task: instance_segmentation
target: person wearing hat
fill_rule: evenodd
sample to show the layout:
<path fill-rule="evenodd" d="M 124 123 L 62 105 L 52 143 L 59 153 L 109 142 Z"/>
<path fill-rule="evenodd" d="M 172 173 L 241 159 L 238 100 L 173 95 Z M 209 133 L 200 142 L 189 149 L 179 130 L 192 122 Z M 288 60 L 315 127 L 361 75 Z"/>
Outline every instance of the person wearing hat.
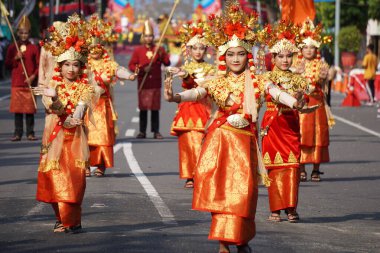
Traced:
<path fill-rule="evenodd" d="M 91 16 L 88 22 L 92 42 L 89 49 L 88 66 L 89 70 L 98 86 L 102 88 L 104 92 L 99 99 L 93 111 L 93 117 L 96 121 L 96 126 L 91 124 L 88 117 L 85 118 L 88 126 L 88 142 L 90 150 L 90 166 L 98 167 L 93 174 L 98 177 L 103 177 L 107 168 L 113 167 L 114 163 L 114 154 L 113 147 L 115 143 L 116 133 L 116 125 L 117 115 L 114 106 L 113 86 L 116 84 L 116 78 L 123 80 L 134 80 L 136 75 L 123 67 L 119 66 L 117 62 L 111 59 L 105 47 L 107 42 L 111 43 L 116 41 L 116 36 L 112 31 L 112 25 L 102 20 L 95 14 Z M 86 176 L 91 176 L 90 167 L 86 171 Z"/>
<path fill-rule="evenodd" d="M 193 188 L 194 183 L 193 180 L 194 172 L 200 153 L 202 143 L 205 133 L 205 128 L 211 112 L 211 102 L 209 98 L 194 102 L 185 102 L 178 105 L 178 109 L 172 123 L 171 134 L 178 137 L 179 167 L 179 175 L 181 179 L 186 179 L 185 188 Z M 182 89 L 187 90 L 197 87 L 196 79 L 207 78 L 215 74 L 216 70 L 215 65 L 205 62 L 204 58 L 206 54 L 209 43 L 204 36 L 204 30 L 208 25 L 204 22 L 197 22 L 199 23 L 184 24 L 179 32 L 180 38 L 183 43 L 183 54 L 186 58 L 190 58 L 190 61 L 185 63 L 181 68 L 173 67 L 167 67 L 167 71 L 178 76 L 182 79 Z"/>
<path fill-rule="evenodd" d="M 299 27 L 287 21 L 281 21 L 273 26 L 268 25 L 260 32 L 259 37 L 262 42 L 268 45 L 274 64 L 273 70 L 260 75 L 260 82 L 262 87 L 266 82 L 270 82 L 283 93 L 289 94 L 293 100 L 300 101 L 295 106 L 285 106 L 281 101 L 281 96 L 273 96 L 266 92 L 264 97 L 266 105 L 266 109 L 262 121 L 260 134 L 262 138 L 262 148 L 263 160 L 269 176 L 271 183 L 268 189 L 268 197 L 271 214 L 267 220 L 277 222 L 281 221 L 281 210 L 285 211 L 288 222 L 298 222 L 299 216 L 297 212 L 299 183 L 300 149 L 300 137 L 299 112 L 304 113 L 308 113 L 316 110 L 319 106 L 305 107 L 305 100 L 310 88 L 306 79 L 299 74 L 293 73 L 290 70 L 293 61 L 293 57 L 299 50 L 297 47 L 297 40 L 299 32 Z"/>
<path fill-rule="evenodd" d="M 75 14 L 68 19 L 61 30 L 53 26 L 49 29 L 51 40 L 44 42 L 44 48 L 56 57 L 56 64 L 47 86 L 39 86 L 33 89 L 35 94 L 43 96 L 42 100 L 48 113 L 46 117 L 41 149 L 39 166 L 38 170 L 37 191 L 36 197 L 38 201 L 51 204 L 56 216 L 56 222 L 52 230 L 56 233 L 78 233 L 82 231 L 81 216 L 82 210 L 81 206 L 86 188 L 86 170 L 89 159 L 89 150 L 84 119 L 85 115 L 91 112 L 98 96 L 100 96 L 101 90 L 91 79 L 87 72 L 86 66 L 89 43 L 89 35 L 86 23 Z"/>
<path fill-rule="evenodd" d="M 332 126 L 332 118 L 328 116 L 329 109 L 326 103 L 326 90 L 329 66 L 324 60 L 322 60 L 318 51 L 322 43 L 322 38 L 321 34 L 322 30 L 322 25 L 314 26 L 312 20 L 308 19 L 303 23 L 300 34 L 302 41 L 299 45 L 300 53 L 295 64 L 296 68 L 300 73 L 309 83 L 313 87 L 313 91 L 309 96 L 308 106 L 320 104 L 320 106 L 315 112 L 307 114 L 300 114 L 301 151 L 300 163 L 300 180 L 303 182 L 307 181 L 307 173 L 305 168 L 306 164 L 313 164 L 313 169 L 311 175 L 311 182 L 317 182 L 321 181 L 320 175 L 324 173 L 319 170 L 321 163 L 325 163 L 329 162 L 329 126 Z"/>
<path fill-rule="evenodd" d="M 154 134 L 154 139 L 163 139 L 163 137 L 159 131 L 159 112 L 161 104 L 161 89 L 162 85 L 161 76 L 161 65 L 169 66 L 170 64 L 169 56 L 163 47 L 159 47 L 157 55 L 152 59 L 157 46 L 154 44 L 154 33 L 153 28 L 149 22 L 150 21 L 145 21 L 142 36 L 142 41 L 143 45 L 136 47 L 133 53 L 128 66 L 132 72 L 136 72 L 140 70 L 138 74 L 138 107 L 140 111 L 139 114 L 140 121 L 139 122 L 139 133 L 135 138 L 146 138 L 148 110 L 151 110 L 151 130 Z M 143 84 L 142 83 L 145 74 L 147 74 L 147 78 Z M 153 62 L 149 69 L 149 65 L 151 61 Z"/>
<path fill-rule="evenodd" d="M 36 113 L 36 109 L 30 88 L 36 86 L 37 82 L 39 66 L 40 51 L 38 46 L 32 44 L 29 40 L 30 37 L 31 25 L 29 20 L 25 15 L 17 27 L 18 44 L 20 51 L 19 53 L 14 43 L 10 45 L 7 51 L 5 62 L 6 66 L 11 70 L 11 89 L 10 112 L 15 114 L 15 128 L 14 135 L 11 139 L 11 141 L 20 141 L 24 132 L 23 125 L 23 116 L 25 113 L 26 123 L 26 135 L 28 140 L 32 141 L 37 140 L 34 131 L 34 114 Z M 28 75 L 26 75 L 22 66 L 21 59 L 23 60 Z"/>

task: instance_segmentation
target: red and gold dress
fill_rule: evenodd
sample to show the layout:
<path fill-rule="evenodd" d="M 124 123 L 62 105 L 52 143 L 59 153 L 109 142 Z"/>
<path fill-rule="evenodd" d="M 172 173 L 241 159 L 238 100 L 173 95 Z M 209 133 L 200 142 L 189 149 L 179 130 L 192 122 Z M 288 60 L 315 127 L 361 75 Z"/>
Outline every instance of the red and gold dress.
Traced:
<path fill-rule="evenodd" d="M 89 119 L 87 116 L 86 120 L 88 128 L 88 142 L 90 150 L 90 166 L 99 166 L 103 168 L 109 168 L 114 166 L 114 160 L 113 147 L 115 143 L 115 125 L 116 115 L 113 106 L 113 97 L 112 86 L 114 85 L 116 73 L 118 65 L 115 61 L 100 59 L 99 60 L 89 59 L 89 70 L 93 73 L 94 79 L 99 87 L 103 89 L 104 93 L 100 97 L 92 113 L 96 125 L 89 123 Z"/>
<path fill-rule="evenodd" d="M 327 67 L 325 62 L 319 59 L 315 59 L 310 61 L 306 61 L 305 70 L 303 76 L 307 78 L 314 90 L 309 96 L 308 106 L 321 105 L 317 110 L 311 113 L 300 115 L 301 143 L 301 163 L 304 164 L 310 163 L 317 164 L 329 162 L 329 153 L 328 149 L 329 143 L 329 127 L 326 109 L 325 96 L 323 91 L 324 87 L 324 81 L 319 78 L 320 69 Z"/>
<path fill-rule="evenodd" d="M 296 208 L 298 200 L 299 176 L 300 148 L 300 139 L 299 116 L 297 111 L 279 103 L 278 99 L 274 98 L 267 93 L 265 99 L 267 108 L 264 114 L 261 127 L 263 160 L 268 172 L 271 183 L 268 189 L 270 209 L 272 212 L 289 208 Z M 300 75 L 291 73 L 290 71 L 283 71 L 275 67 L 273 71 L 265 73 L 261 77 L 261 81 L 265 82 L 269 80 L 281 90 L 293 96 L 296 91 L 306 89 L 307 85 L 307 81 Z"/>
<path fill-rule="evenodd" d="M 202 139 L 204 138 L 205 128 L 207 122 L 210 116 L 211 110 L 211 103 L 207 97 L 203 99 L 195 102 L 185 102 L 178 105 L 178 109 L 174 118 L 171 129 L 171 134 L 177 136 L 178 136 L 179 160 L 180 167 L 179 170 L 179 176 L 183 179 L 191 179 L 194 175 L 194 170 L 196 166 L 201 148 Z M 213 65 L 204 62 L 200 63 L 195 62 L 191 62 L 188 64 L 184 65 L 183 69 L 189 73 L 189 76 L 183 80 L 182 87 L 186 90 L 198 87 L 194 80 L 196 74 L 209 75 L 213 73 L 214 69 Z"/>
<path fill-rule="evenodd" d="M 84 195 L 86 184 L 85 170 L 88 164 L 89 153 L 86 134 L 83 126 L 72 126 L 65 121 L 74 113 L 76 106 L 82 103 L 89 105 L 92 99 L 94 91 L 93 87 L 87 84 L 76 82 L 70 83 L 63 83 L 57 84 L 56 91 L 58 96 L 58 100 L 54 102 L 49 99 L 44 100 L 46 108 L 52 113 L 47 115 L 45 127 L 43 135 L 37 186 L 37 200 L 42 202 L 51 203 L 55 212 L 57 219 L 66 227 L 76 226 L 81 223 L 81 205 Z"/>

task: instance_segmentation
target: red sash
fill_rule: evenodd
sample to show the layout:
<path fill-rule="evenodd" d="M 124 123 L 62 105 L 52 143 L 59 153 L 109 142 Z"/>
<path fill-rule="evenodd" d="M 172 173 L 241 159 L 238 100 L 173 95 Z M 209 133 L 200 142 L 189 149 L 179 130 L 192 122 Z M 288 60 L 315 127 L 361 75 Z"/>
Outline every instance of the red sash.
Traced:
<path fill-rule="evenodd" d="M 112 100 L 112 98 L 109 90 L 107 86 L 104 82 L 105 81 L 101 78 L 101 74 L 103 73 L 99 73 L 96 71 L 94 71 L 95 76 L 95 80 L 101 88 L 105 91 L 105 95 L 110 99 Z"/>

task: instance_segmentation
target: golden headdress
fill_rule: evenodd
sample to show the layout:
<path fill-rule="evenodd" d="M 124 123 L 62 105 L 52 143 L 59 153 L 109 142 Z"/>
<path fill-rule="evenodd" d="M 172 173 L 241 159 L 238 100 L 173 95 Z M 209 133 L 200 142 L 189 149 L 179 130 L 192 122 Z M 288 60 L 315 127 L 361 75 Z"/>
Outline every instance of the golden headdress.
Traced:
<path fill-rule="evenodd" d="M 224 55 L 228 48 L 241 46 L 249 52 L 251 52 L 253 44 L 255 43 L 257 38 L 254 30 L 258 25 L 257 21 L 259 15 L 255 12 L 248 14 L 243 11 L 238 1 L 234 0 L 227 1 L 226 6 L 221 16 L 216 16 L 212 13 L 209 17 L 209 22 L 210 28 L 205 31 L 205 37 L 210 43 L 218 49 L 220 55 Z"/>
<path fill-rule="evenodd" d="M 55 55 L 57 63 L 67 60 L 78 60 L 82 62 L 86 62 L 87 60 L 88 48 L 91 42 L 91 37 L 88 31 L 86 23 L 79 18 L 78 14 L 74 14 L 69 17 L 67 22 L 62 25 L 57 26 L 52 26 L 49 28 L 50 36 L 50 41 L 45 41 L 40 44 L 45 47 L 46 50 L 51 52 L 54 57 Z"/>
<path fill-rule="evenodd" d="M 97 14 L 93 14 L 88 21 L 87 26 L 88 24 L 88 30 L 91 36 L 91 45 L 94 46 L 101 44 L 103 45 L 107 43 L 112 43 L 118 40 L 118 36 L 115 32 L 114 34 L 113 28 L 111 22 L 106 22 L 106 21 L 99 18 Z"/>
<path fill-rule="evenodd" d="M 208 46 L 210 44 L 205 38 L 205 30 L 209 28 L 206 22 L 194 22 L 190 21 L 182 25 L 179 31 L 179 34 L 181 42 L 187 46 L 192 46 L 198 43 Z"/>
<path fill-rule="evenodd" d="M 25 14 L 21 19 L 17 27 L 17 29 L 24 29 L 30 31 L 31 29 L 31 24 L 29 19 Z"/>
<path fill-rule="evenodd" d="M 142 33 L 144 35 L 154 35 L 154 31 L 152 26 L 150 22 L 148 21 L 150 20 L 145 20 L 144 23 L 144 25 Z"/>
<path fill-rule="evenodd" d="M 265 26 L 262 30 L 258 32 L 259 41 L 264 44 L 268 45 L 270 53 L 279 53 L 282 51 L 288 51 L 294 53 L 298 52 L 299 50 L 297 46 L 300 41 L 299 30 L 300 32 L 300 26 L 294 24 L 288 21 L 283 20 L 273 26 L 269 24 Z"/>
<path fill-rule="evenodd" d="M 308 17 L 302 25 L 302 27 L 300 31 L 301 42 L 299 45 L 300 49 L 301 48 L 306 45 L 311 46 L 315 46 L 313 47 L 319 48 L 322 42 L 322 38 L 321 34 L 322 30 L 322 26 L 323 25 L 319 24 L 315 27 L 313 23 Z"/>

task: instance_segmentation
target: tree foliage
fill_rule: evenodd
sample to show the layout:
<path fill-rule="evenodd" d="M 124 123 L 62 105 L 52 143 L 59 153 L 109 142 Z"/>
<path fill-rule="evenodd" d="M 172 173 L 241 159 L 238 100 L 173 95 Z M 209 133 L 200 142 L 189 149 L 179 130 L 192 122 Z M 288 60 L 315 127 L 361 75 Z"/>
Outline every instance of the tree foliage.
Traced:
<path fill-rule="evenodd" d="M 379 0 L 341 0 L 340 26 L 343 27 L 354 25 L 361 31 L 364 32 L 367 26 L 368 19 L 371 18 L 380 20 L 380 7 Z M 317 17 L 319 21 L 323 23 L 325 27 L 335 27 L 335 3 L 316 3 Z"/>

